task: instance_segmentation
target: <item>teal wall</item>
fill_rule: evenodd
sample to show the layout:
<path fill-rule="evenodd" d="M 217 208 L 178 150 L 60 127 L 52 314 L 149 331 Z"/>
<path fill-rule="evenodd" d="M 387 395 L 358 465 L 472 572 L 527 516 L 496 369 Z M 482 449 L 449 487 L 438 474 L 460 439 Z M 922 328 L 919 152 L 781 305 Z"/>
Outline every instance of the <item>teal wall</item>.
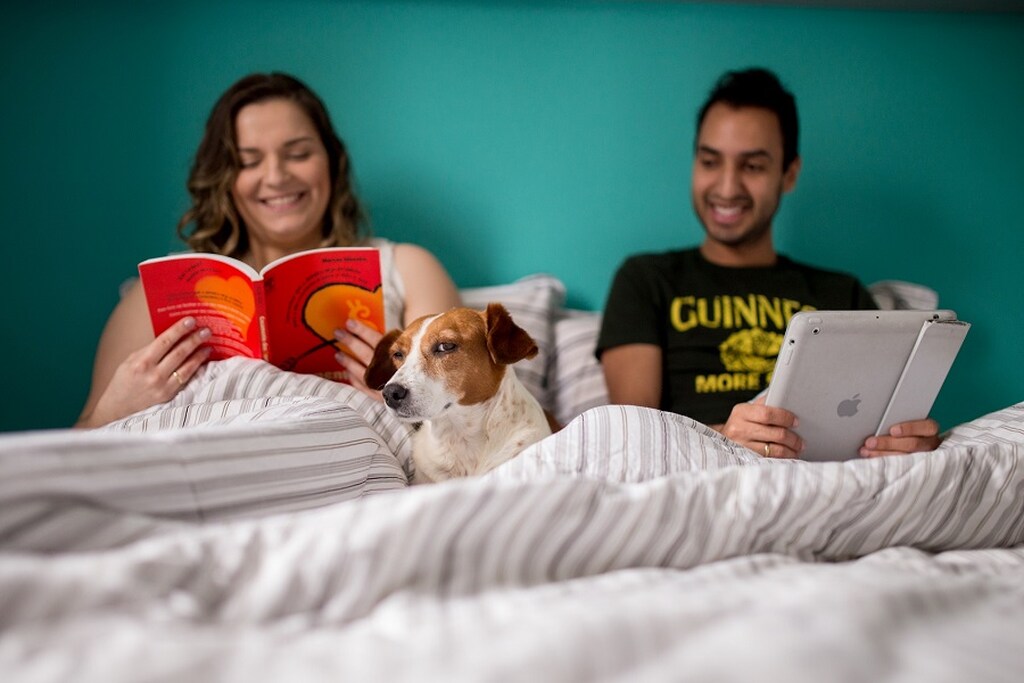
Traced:
<path fill-rule="evenodd" d="M 798 96 L 803 126 L 804 176 L 777 221 L 778 243 L 793 257 L 857 273 L 866 282 L 892 277 L 926 283 L 974 326 L 934 413 L 945 427 L 1024 399 L 1022 256 L 1024 252 L 1024 15 L 889 12 L 657 2 L 262 2 L 230 0 L 223 2 L 77 2 L 6 10 L 0 33 L 0 153 L 5 295 L 0 351 L 3 393 L 0 430 L 58 427 L 72 423 L 85 397 L 96 340 L 122 282 L 141 259 L 179 248 L 173 228 L 186 205 L 185 176 L 206 115 L 219 92 L 247 71 L 278 69 L 295 73 L 321 92 L 353 154 L 358 185 L 378 234 L 423 244 L 440 255 L 461 287 L 497 283 L 542 270 L 566 282 L 573 306 L 600 309 L 612 272 L 626 253 L 695 244 L 702 237 L 687 198 L 694 114 L 715 77 L 725 69 L 760 64 L 776 69 Z"/>

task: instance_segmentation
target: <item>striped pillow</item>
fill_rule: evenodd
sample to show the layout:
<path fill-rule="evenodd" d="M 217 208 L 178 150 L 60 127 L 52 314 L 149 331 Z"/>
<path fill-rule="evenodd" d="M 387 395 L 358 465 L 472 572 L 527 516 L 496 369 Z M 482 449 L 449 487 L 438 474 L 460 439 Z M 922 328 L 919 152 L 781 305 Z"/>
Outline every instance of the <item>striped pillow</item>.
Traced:
<path fill-rule="evenodd" d="M 565 425 L 585 411 L 608 403 L 608 394 L 602 369 L 594 354 L 601 318 L 600 313 L 565 308 L 554 324 L 554 350 L 549 371 L 549 388 L 552 399 L 552 413 L 561 425 Z"/>
<path fill-rule="evenodd" d="M 51 430 L 13 435 L 2 440 L 4 475 L 0 482 L 0 534 L 7 550 L 39 551 L 109 547 L 155 532 L 175 530 L 185 524 L 221 522 L 317 508 L 407 486 L 406 472 L 383 439 L 357 410 L 332 398 L 265 396 L 183 406 L 165 406 L 99 430 Z M 205 413 L 200 424 L 175 428 L 159 428 L 160 421 L 176 422 L 175 411 L 188 422 L 199 412 Z"/>

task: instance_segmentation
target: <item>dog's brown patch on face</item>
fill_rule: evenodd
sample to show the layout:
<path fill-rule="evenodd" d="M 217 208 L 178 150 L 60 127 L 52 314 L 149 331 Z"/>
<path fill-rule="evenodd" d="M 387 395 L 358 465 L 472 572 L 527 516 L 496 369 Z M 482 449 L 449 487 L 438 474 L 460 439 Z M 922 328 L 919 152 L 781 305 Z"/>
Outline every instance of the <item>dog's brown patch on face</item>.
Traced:
<path fill-rule="evenodd" d="M 470 309 L 456 309 L 436 320 L 422 337 L 418 351 L 421 355 L 426 373 L 432 377 L 443 378 L 445 385 L 452 394 L 459 397 L 458 402 L 464 406 L 484 402 L 494 396 L 505 371 L 505 366 L 495 363 L 491 357 L 487 347 L 485 322 L 481 313 Z"/>
<path fill-rule="evenodd" d="M 487 401 L 496 394 L 509 364 L 537 355 L 537 347 L 531 337 L 514 323 L 504 307 L 499 304 L 489 304 L 486 312 L 459 307 L 440 315 L 428 315 L 415 320 L 403 332 L 392 331 L 379 344 L 366 374 L 368 383 L 371 377 L 382 385 L 407 363 L 412 363 L 417 373 L 440 380 L 460 405 L 472 405 Z"/>

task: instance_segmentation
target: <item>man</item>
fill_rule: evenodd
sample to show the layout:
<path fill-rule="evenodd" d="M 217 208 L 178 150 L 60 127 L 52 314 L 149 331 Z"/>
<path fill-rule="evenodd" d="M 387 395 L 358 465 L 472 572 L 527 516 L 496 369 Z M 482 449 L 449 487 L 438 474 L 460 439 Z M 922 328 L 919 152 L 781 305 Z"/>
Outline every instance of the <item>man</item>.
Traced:
<path fill-rule="evenodd" d="M 798 121 L 795 100 L 772 73 L 762 68 L 726 73 L 716 84 L 698 116 L 691 186 L 693 207 L 706 233 L 699 248 L 630 256 L 617 271 L 607 302 L 597 347 L 612 403 L 647 406 L 685 414 L 708 425 L 759 454 L 770 457 L 798 457 L 804 444 L 792 429 L 798 418 L 784 409 L 765 406 L 762 398 L 752 401 L 768 384 L 788 320 L 799 310 L 876 308 L 870 295 L 855 277 L 799 264 L 775 252 L 771 226 L 783 195 L 794 188 L 802 165 L 798 150 Z M 938 446 L 938 425 L 930 419 L 896 425 L 887 436 L 868 438 L 860 452 L 864 456 L 931 450 Z"/>

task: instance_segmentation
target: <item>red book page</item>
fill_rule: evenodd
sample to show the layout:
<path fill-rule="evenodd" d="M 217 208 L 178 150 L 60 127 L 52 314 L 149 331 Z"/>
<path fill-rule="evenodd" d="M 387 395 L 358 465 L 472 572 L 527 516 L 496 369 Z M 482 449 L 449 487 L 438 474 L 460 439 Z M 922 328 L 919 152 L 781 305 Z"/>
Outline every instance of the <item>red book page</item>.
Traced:
<path fill-rule="evenodd" d="M 214 360 L 237 356 L 262 358 L 259 312 L 262 307 L 262 296 L 244 269 L 245 265 L 238 261 L 230 262 L 222 256 L 191 254 L 151 259 L 143 262 L 138 266 L 155 334 L 160 334 L 182 317 L 191 316 L 196 318 L 198 327 L 209 327 L 213 335 L 204 344 L 212 348 L 210 359 Z"/>
<path fill-rule="evenodd" d="M 334 339 L 334 330 L 344 328 L 348 318 L 356 318 L 380 332 L 385 332 L 383 294 L 378 250 L 370 248 L 328 248 L 304 252 L 276 261 L 264 270 L 264 288 L 267 305 L 267 319 L 270 362 L 286 370 L 316 374 L 333 379 L 341 379 L 341 368 L 334 356 L 338 350 L 346 350 Z"/>

